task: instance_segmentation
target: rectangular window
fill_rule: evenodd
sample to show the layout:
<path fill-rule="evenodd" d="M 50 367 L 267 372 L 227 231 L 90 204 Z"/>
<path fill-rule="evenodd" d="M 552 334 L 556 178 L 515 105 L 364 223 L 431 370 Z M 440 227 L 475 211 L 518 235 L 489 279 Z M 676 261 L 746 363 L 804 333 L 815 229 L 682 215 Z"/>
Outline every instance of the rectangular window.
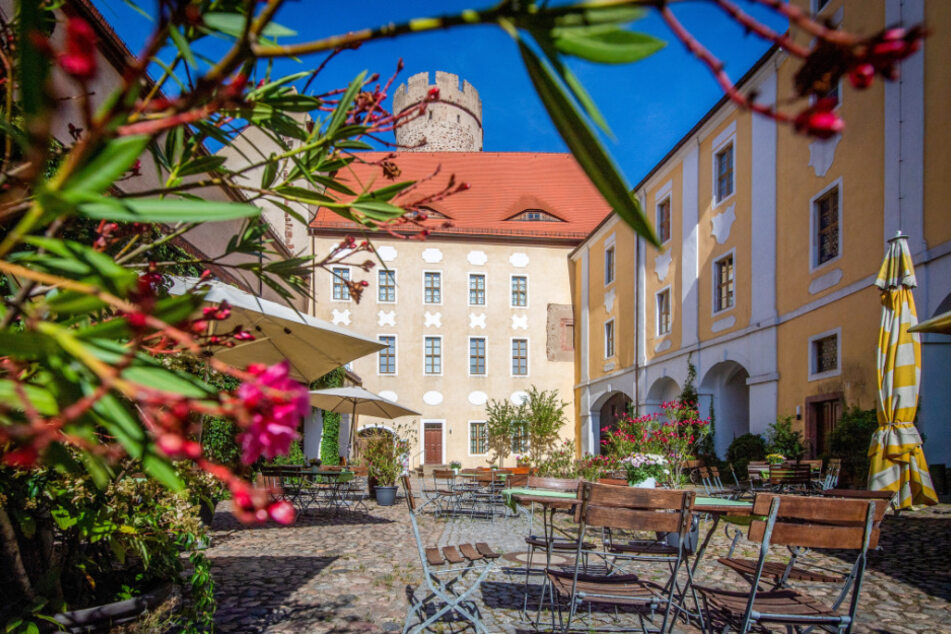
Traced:
<path fill-rule="evenodd" d="M 379 363 L 378 368 L 379 374 L 396 374 L 396 336 L 379 336 L 380 342 L 386 344 L 387 347 L 379 351 Z"/>
<path fill-rule="evenodd" d="M 670 289 L 659 292 L 656 296 L 657 308 L 657 333 L 659 337 L 670 333 Z"/>
<path fill-rule="evenodd" d="M 615 350 L 614 320 L 610 320 L 604 323 L 604 356 L 606 359 L 615 356 Z"/>
<path fill-rule="evenodd" d="M 606 248 L 604 254 L 604 275 L 605 285 L 611 284 L 615 278 L 615 246 L 611 246 Z"/>
<path fill-rule="evenodd" d="M 396 274 L 394 270 L 378 270 L 378 302 L 394 303 L 396 300 Z"/>
<path fill-rule="evenodd" d="M 835 187 L 814 201 L 814 216 L 816 267 L 838 257 L 840 251 L 839 226 L 839 187 Z"/>
<path fill-rule="evenodd" d="M 822 337 L 812 341 L 813 349 L 813 374 L 819 374 L 836 371 L 839 367 L 838 360 L 838 337 L 835 333 L 831 335 Z"/>
<path fill-rule="evenodd" d="M 511 447 L 512 454 L 523 454 L 527 452 L 529 448 L 529 441 L 527 424 L 523 422 L 516 422 L 513 427 L 513 431 Z"/>
<path fill-rule="evenodd" d="M 669 196 L 657 205 L 657 210 L 656 227 L 659 239 L 661 243 L 667 242 L 671 236 L 671 201 Z"/>
<path fill-rule="evenodd" d="M 469 339 L 469 375 L 486 375 L 486 339 L 481 337 L 473 337 Z"/>
<path fill-rule="evenodd" d="M 470 455 L 483 455 L 488 453 L 487 423 L 483 422 L 470 422 L 469 433 L 470 431 Z"/>
<path fill-rule="evenodd" d="M 715 154 L 715 198 L 718 203 L 733 194 L 734 188 L 734 147 L 732 142 Z"/>
<path fill-rule="evenodd" d="M 715 264 L 715 312 L 722 311 L 733 307 L 735 299 L 734 294 L 734 264 L 733 255 L 731 254 L 719 260 Z"/>
<path fill-rule="evenodd" d="M 342 267 L 334 267 L 332 270 L 333 277 L 332 296 L 333 300 L 341 300 L 345 301 L 350 299 L 350 295 L 348 283 L 350 276 L 350 269 Z"/>
<path fill-rule="evenodd" d="M 528 373 L 528 339 L 512 339 L 512 374 L 516 376 L 526 376 Z"/>
<path fill-rule="evenodd" d="M 441 337 L 434 336 L 424 338 L 424 370 L 425 374 L 431 374 L 436 375 L 441 374 L 442 370 L 441 361 Z"/>
<path fill-rule="evenodd" d="M 469 274 L 469 305 L 485 305 L 485 275 L 481 274 Z"/>
<path fill-rule="evenodd" d="M 512 276 L 511 281 L 511 305 L 514 307 L 526 307 L 528 303 L 527 278 L 526 276 Z"/>
<path fill-rule="evenodd" d="M 814 12 L 817 13 L 823 9 L 829 2 L 831 0 L 814 0 Z"/>
<path fill-rule="evenodd" d="M 441 272 L 424 272 L 424 303 L 431 304 L 437 304 L 441 303 Z"/>

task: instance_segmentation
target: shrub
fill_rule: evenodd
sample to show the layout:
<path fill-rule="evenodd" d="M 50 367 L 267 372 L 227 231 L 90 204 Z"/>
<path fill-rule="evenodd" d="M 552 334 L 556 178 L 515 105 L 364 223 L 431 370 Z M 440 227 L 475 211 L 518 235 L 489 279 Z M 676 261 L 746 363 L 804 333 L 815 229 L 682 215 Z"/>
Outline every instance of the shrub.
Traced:
<path fill-rule="evenodd" d="M 854 485 L 862 486 L 866 482 L 869 466 L 869 462 L 867 454 L 872 435 L 878 425 L 876 409 L 863 410 L 855 407 L 846 410 L 830 435 L 829 449 L 824 458 L 842 458 L 842 478 Z"/>
<path fill-rule="evenodd" d="M 205 422 L 202 432 L 202 444 L 206 457 L 218 463 L 226 465 L 234 469 L 240 465 L 241 455 L 241 450 L 236 440 L 238 428 L 234 421 L 218 417 L 212 417 Z"/>
<path fill-rule="evenodd" d="M 340 462 L 339 445 L 339 436 L 341 416 L 338 412 L 324 411 L 321 443 L 320 448 L 320 458 L 323 465 L 336 465 Z"/>
<path fill-rule="evenodd" d="M 574 443 L 570 440 L 566 439 L 549 452 L 548 456 L 536 465 L 538 475 L 542 477 L 571 478 L 576 477 L 576 472 L 574 455 L 575 455 Z"/>
<path fill-rule="evenodd" d="M 756 461 L 763 460 L 766 455 L 766 444 L 761 436 L 755 434 L 747 433 L 736 438 L 730 445 L 727 451 L 727 459 L 732 464 L 737 476 L 743 478 L 747 477 L 747 466 L 750 461 Z"/>
<path fill-rule="evenodd" d="M 805 450 L 802 434 L 792 429 L 792 416 L 785 416 L 777 419 L 769 428 L 767 438 L 767 449 L 769 453 L 782 454 L 786 459 L 797 460 L 804 456 Z"/>

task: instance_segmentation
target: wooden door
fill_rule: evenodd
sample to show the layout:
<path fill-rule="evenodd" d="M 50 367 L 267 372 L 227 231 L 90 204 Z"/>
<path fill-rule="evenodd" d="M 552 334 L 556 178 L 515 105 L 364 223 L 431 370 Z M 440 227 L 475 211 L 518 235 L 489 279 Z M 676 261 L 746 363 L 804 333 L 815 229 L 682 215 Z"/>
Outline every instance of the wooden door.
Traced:
<path fill-rule="evenodd" d="M 442 423 L 425 423 L 424 428 L 424 464 L 442 464 Z"/>
<path fill-rule="evenodd" d="M 811 425 L 807 425 L 807 429 L 812 450 L 812 456 L 821 458 L 830 449 L 830 437 L 841 415 L 841 398 L 833 398 L 815 401 L 810 404 Z"/>

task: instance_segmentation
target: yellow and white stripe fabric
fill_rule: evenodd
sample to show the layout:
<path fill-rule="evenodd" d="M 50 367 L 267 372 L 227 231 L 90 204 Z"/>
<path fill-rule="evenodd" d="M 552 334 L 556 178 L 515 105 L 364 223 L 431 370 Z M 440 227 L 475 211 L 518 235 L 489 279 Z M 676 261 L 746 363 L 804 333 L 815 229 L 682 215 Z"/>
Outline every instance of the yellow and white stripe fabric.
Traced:
<path fill-rule="evenodd" d="M 906 238 L 902 235 L 891 240 L 888 252 L 875 283 L 881 290 L 882 312 L 877 355 L 877 374 L 879 393 L 878 427 L 872 438 L 869 450 L 870 464 L 868 486 L 869 490 L 886 490 L 898 493 L 894 502 L 898 508 L 907 508 L 917 504 L 937 504 L 937 499 L 922 448 L 921 438 L 913 423 L 916 413 L 920 381 L 921 362 L 919 334 L 907 331 L 918 323 L 912 289 L 917 284 Z"/>

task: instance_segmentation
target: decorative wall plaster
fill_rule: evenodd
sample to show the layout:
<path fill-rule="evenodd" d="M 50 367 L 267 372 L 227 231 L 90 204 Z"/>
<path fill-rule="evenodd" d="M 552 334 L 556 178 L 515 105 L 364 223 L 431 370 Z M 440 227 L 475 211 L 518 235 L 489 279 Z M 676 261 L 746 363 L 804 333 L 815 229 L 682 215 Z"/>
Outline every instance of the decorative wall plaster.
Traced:
<path fill-rule="evenodd" d="M 529 265 L 529 257 L 526 253 L 520 252 L 516 252 L 511 255 L 509 259 L 510 264 L 515 267 L 519 268 L 523 268 Z"/>
<path fill-rule="evenodd" d="M 736 221 L 735 210 L 735 203 L 728 206 L 725 211 L 712 217 L 712 234 L 716 239 L 718 244 L 724 244 L 729 237 L 732 225 Z"/>
<path fill-rule="evenodd" d="M 486 315 L 483 313 L 478 314 L 470 313 L 469 316 L 469 329 L 479 327 L 477 328 L 485 329 L 486 325 Z"/>
<path fill-rule="evenodd" d="M 351 320 L 350 319 L 350 310 L 348 309 L 341 310 L 333 309 L 332 312 L 332 323 L 336 325 L 342 324 L 345 325 L 349 325 Z"/>
<path fill-rule="evenodd" d="M 382 246 L 375 248 L 381 260 L 388 262 L 395 260 L 397 256 L 397 252 L 396 248 L 390 245 L 382 245 Z"/>
<path fill-rule="evenodd" d="M 528 315 L 512 315 L 512 329 L 516 330 L 520 328 L 524 330 L 528 330 Z"/>
<path fill-rule="evenodd" d="M 672 261 L 672 257 L 670 251 L 666 251 L 655 258 L 655 272 L 658 278 L 658 281 L 664 281 L 668 272 L 669 266 Z"/>
<path fill-rule="evenodd" d="M 610 361 L 612 362 L 608 362 L 603 365 L 603 370 L 604 372 L 608 372 L 614 370 L 616 366 L 615 361 Z"/>
<path fill-rule="evenodd" d="M 428 263 L 437 263 L 442 261 L 443 255 L 440 249 L 432 247 L 423 250 L 421 255 L 423 260 Z"/>
<path fill-rule="evenodd" d="M 520 405 L 527 400 L 528 396 L 527 392 L 521 391 L 516 391 L 511 394 L 510 399 L 512 403 L 516 405 Z"/>
<path fill-rule="evenodd" d="M 610 313 L 613 309 L 613 305 L 616 298 L 616 294 L 613 288 L 605 293 L 604 300 L 604 305 L 606 312 Z"/>
<path fill-rule="evenodd" d="M 728 316 L 713 323 L 710 329 L 714 332 L 719 332 L 730 328 L 734 326 L 736 321 L 734 316 Z"/>
<path fill-rule="evenodd" d="M 379 310 L 378 313 L 378 326 L 396 326 L 396 311 L 389 311 Z"/>
<path fill-rule="evenodd" d="M 672 345 L 670 339 L 665 339 L 655 344 L 654 348 L 654 352 L 657 353 L 663 352 L 669 349 Z"/>
<path fill-rule="evenodd" d="M 398 397 L 396 393 L 392 391 L 388 390 L 378 392 L 378 395 L 387 400 L 393 402 L 398 402 Z"/>
<path fill-rule="evenodd" d="M 427 310 L 424 314 L 424 327 L 441 327 L 441 313 L 439 312 L 431 313 Z"/>
<path fill-rule="evenodd" d="M 485 392 L 479 391 L 472 391 L 468 396 L 468 400 L 470 404 L 478 406 L 483 405 L 487 402 L 488 396 Z"/>
<path fill-rule="evenodd" d="M 440 405 L 443 401 L 443 396 L 441 392 L 437 391 L 427 391 L 423 396 L 423 400 L 426 404 L 431 405 Z"/>
<path fill-rule="evenodd" d="M 471 264 L 477 266 L 481 266 L 486 264 L 488 258 L 485 252 L 480 250 L 474 250 L 468 252 L 467 257 L 467 261 Z"/>
<path fill-rule="evenodd" d="M 836 268 L 812 280 L 808 288 L 809 294 L 816 294 L 826 290 L 838 284 L 844 275 L 841 269 Z"/>
<path fill-rule="evenodd" d="M 809 146 L 810 154 L 810 159 L 808 165 L 812 166 L 817 177 L 824 177 L 833 164 L 836 148 L 841 139 L 841 135 L 837 135 L 829 139 L 812 141 Z"/>

